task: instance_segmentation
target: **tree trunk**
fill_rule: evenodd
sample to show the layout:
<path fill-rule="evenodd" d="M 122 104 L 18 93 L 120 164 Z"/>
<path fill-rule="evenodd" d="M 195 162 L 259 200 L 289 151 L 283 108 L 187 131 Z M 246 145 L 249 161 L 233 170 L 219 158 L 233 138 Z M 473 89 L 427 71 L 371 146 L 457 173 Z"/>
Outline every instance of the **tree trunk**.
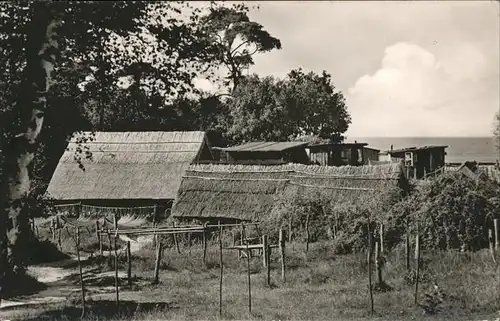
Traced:
<path fill-rule="evenodd" d="M 53 70 L 58 48 L 56 29 L 61 22 L 53 16 L 50 4 L 41 2 L 33 2 L 34 11 L 27 39 L 26 50 L 27 61 L 24 73 L 25 77 L 20 97 L 16 103 L 16 119 L 8 120 L 20 124 L 12 135 L 4 139 L 2 178 L 2 197 L 0 227 L 0 285 L 6 286 L 4 278 L 8 281 L 11 273 L 24 271 L 24 265 L 23 248 L 29 232 L 29 219 L 26 211 L 22 211 L 30 186 L 30 178 L 31 164 L 37 148 L 37 138 L 42 128 L 47 101 L 47 97 L 51 82 L 51 74 Z"/>

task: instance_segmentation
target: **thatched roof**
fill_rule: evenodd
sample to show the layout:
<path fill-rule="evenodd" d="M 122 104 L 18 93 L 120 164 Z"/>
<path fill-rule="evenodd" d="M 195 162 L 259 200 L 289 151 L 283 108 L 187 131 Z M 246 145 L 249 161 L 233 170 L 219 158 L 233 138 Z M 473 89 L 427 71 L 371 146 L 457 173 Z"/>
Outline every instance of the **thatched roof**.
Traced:
<path fill-rule="evenodd" d="M 59 200 L 71 200 L 108 199 L 112 200 L 127 199 L 147 199 L 162 200 L 175 198 L 184 171 L 188 166 L 199 158 L 203 148 L 208 148 L 205 132 L 195 131 L 193 132 L 96 132 L 94 140 L 83 144 L 92 154 L 92 159 L 83 159 L 84 170 L 80 169 L 75 159 L 75 151 L 78 147 L 76 136 L 69 142 L 67 150 L 62 156 L 52 178 L 47 191 L 49 195 Z M 90 132 L 83 134 L 89 136 Z"/>
<path fill-rule="evenodd" d="M 302 147 L 308 144 L 305 142 L 251 142 L 242 145 L 234 146 L 226 148 L 220 148 L 224 151 L 229 152 L 282 152 L 294 148 Z"/>
<path fill-rule="evenodd" d="M 257 220 L 270 213 L 276 201 L 277 197 L 285 193 L 298 197 L 307 193 L 325 193 L 333 199 L 343 202 L 355 202 L 360 195 L 364 195 L 400 185 L 403 176 L 400 164 L 391 164 L 376 166 L 353 166 L 331 167 L 311 165 L 289 164 L 277 166 L 227 165 L 193 165 L 188 168 L 180 186 L 177 198 L 173 205 L 172 212 L 173 217 L 206 218 L 225 218 L 247 220 Z"/>

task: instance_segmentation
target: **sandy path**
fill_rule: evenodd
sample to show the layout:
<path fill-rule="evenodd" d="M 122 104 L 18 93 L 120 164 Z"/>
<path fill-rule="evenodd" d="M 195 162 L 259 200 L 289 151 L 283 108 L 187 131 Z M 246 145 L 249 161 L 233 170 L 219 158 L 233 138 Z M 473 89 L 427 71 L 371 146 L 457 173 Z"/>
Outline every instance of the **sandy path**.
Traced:
<path fill-rule="evenodd" d="M 33 295 L 20 297 L 1 301 L 0 309 L 10 307 L 32 304 L 37 304 L 58 303 L 66 301 L 69 294 L 76 291 L 80 291 L 80 288 L 74 285 L 65 284 L 64 280 L 79 273 L 78 267 L 74 264 L 77 260 L 76 256 L 57 262 L 51 262 L 53 266 L 37 265 L 29 267 L 27 273 L 42 283 L 47 284 L 49 288 Z M 153 236 L 140 236 L 135 239 L 120 235 L 120 239 L 131 242 L 131 252 L 134 253 L 153 241 Z M 87 267 L 83 269 L 84 279 L 84 283 L 93 281 L 108 277 L 114 277 L 114 271 L 98 273 L 92 273 L 92 267 Z M 89 296 L 93 294 L 98 295 L 114 292 L 115 290 L 113 286 L 86 286 Z M 126 274 L 119 270 L 119 278 L 126 278 Z M 81 256 L 81 262 L 88 260 L 90 256 Z M 109 252 L 104 252 L 103 255 L 109 255 Z"/>

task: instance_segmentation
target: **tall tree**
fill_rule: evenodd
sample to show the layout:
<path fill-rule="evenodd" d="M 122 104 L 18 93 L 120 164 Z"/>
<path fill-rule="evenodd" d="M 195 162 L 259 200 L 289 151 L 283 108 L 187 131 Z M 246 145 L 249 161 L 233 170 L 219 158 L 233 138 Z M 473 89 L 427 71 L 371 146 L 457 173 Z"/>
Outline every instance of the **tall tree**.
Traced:
<path fill-rule="evenodd" d="M 236 4 L 230 7 L 222 5 L 213 4 L 208 14 L 203 17 L 200 22 L 201 29 L 205 37 L 205 45 L 209 62 L 217 66 L 224 66 L 228 71 L 227 76 L 225 78 L 224 85 L 230 87 L 233 92 L 238 86 L 243 76 L 243 71 L 254 64 L 253 56 L 258 53 L 264 53 L 276 49 L 281 49 L 281 44 L 280 40 L 272 36 L 262 25 L 257 22 L 253 21 L 248 17 L 249 7 L 243 4 Z"/>
<path fill-rule="evenodd" d="M 325 72 L 319 75 L 312 72 L 306 73 L 299 69 L 290 72 L 285 79 L 279 79 L 269 76 L 262 79 L 255 75 L 243 79 L 240 85 L 235 91 L 232 99 L 228 101 L 232 122 L 229 132 L 234 141 L 239 142 L 261 140 L 290 140 L 302 135 L 310 135 L 336 142 L 343 140 L 342 134 L 346 131 L 351 120 L 346 108 L 345 101 L 342 93 L 336 90 L 331 81 L 331 76 Z"/>
<path fill-rule="evenodd" d="M 182 9 L 184 4 L 165 2 L 59 2 L 46 1 L 26 3 L 22 6 L 15 3 L 0 2 L 0 49 L 3 68 L 0 72 L 0 116 L 2 134 L 0 139 L 2 184 L 0 215 L 0 286 L 5 284 L 6 275 L 24 270 L 23 243 L 28 232 L 28 214 L 21 210 L 26 202 L 30 186 L 32 170 L 41 176 L 42 183 L 49 177 L 50 167 L 57 158 L 38 157 L 39 162 L 32 162 L 40 139 L 42 150 L 51 155 L 54 150 L 62 152 L 68 135 L 76 130 L 85 129 L 103 128 L 104 114 L 109 108 L 107 99 L 126 93 L 123 97 L 134 97 L 136 104 L 145 101 L 146 107 L 156 101 L 158 106 L 164 105 L 166 98 L 188 92 L 192 87 L 192 80 L 195 75 L 190 68 L 201 61 L 196 40 L 196 24 L 199 11 L 195 10 L 186 18 Z M 128 89 L 121 89 L 116 86 L 120 79 L 129 76 L 133 85 Z M 56 19 L 61 26 L 54 42 L 48 35 L 53 34 L 52 19 Z M 46 50 L 50 58 L 57 55 L 60 59 L 57 65 L 45 58 Z M 93 103 L 97 105 L 96 109 L 80 108 Z M 44 91 L 36 89 L 33 84 L 43 87 Z M 61 115 L 68 115 L 67 120 L 61 121 Z M 93 116 L 97 116 L 97 123 L 91 122 Z M 56 90 L 49 92 L 50 84 Z"/>
<path fill-rule="evenodd" d="M 52 81 L 51 77 L 59 50 L 58 29 L 62 23 L 56 12 L 55 6 L 37 2 L 32 7 L 30 23 L 26 30 L 25 49 L 26 58 L 22 83 L 22 89 L 13 109 L 11 115 L 15 115 L 12 131 L 2 133 L 2 199 L 0 221 L 0 285 L 3 292 L 4 280 L 13 280 L 13 275 L 25 266 L 17 253 L 21 251 L 23 229 L 27 229 L 27 221 L 22 216 L 22 211 L 24 199 L 30 188 L 29 166 L 34 157 L 37 146 L 37 139 L 43 124 L 47 103 L 48 95 Z M 14 14 L 14 10 L 5 10 L 10 14 Z M 6 124 L 1 124 L 4 129 Z"/>
<path fill-rule="evenodd" d="M 14 281 L 14 276 L 24 272 L 26 243 L 29 233 L 27 210 L 23 210 L 31 187 L 31 175 L 42 129 L 52 119 L 47 119 L 47 115 L 55 116 L 53 105 L 61 96 L 54 95 L 50 90 L 55 81 L 60 80 L 60 74 L 73 74 L 74 70 L 67 72 L 75 63 L 82 62 L 97 37 L 101 36 L 100 30 L 112 28 L 119 32 L 125 25 L 128 33 L 136 23 L 133 18 L 141 15 L 145 6 L 140 3 L 109 3 L 88 2 L 81 4 L 66 2 L 41 1 L 22 4 L 6 2 L 0 3 L 0 36 L 3 64 L 8 67 L 1 71 L 0 84 L 2 88 L 1 101 L 1 164 L 2 173 L 0 197 L 0 284 L 2 294 L 9 289 L 10 284 L 5 281 Z M 72 83 L 69 77 L 61 82 Z"/>

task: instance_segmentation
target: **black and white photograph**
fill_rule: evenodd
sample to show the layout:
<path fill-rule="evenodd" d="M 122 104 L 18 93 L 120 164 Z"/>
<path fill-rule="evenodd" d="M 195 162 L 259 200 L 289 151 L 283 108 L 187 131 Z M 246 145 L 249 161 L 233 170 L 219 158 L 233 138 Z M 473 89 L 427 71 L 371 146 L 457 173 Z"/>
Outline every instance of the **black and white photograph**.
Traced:
<path fill-rule="evenodd" d="M 108 1 L 0 0 L 0 321 L 181 320 L 500 321 L 500 0 L 294 1 Z"/>

